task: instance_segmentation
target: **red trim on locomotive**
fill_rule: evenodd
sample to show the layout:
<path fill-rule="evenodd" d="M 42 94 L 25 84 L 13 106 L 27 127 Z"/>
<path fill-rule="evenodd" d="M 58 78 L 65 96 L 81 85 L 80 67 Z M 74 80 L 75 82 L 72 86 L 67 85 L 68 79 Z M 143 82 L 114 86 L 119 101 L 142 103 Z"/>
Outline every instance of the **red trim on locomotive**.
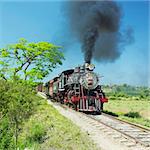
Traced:
<path fill-rule="evenodd" d="M 78 103 L 80 99 L 80 97 L 74 96 L 73 97 L 72 95 L 71 100 L 73 103 Z"/>
<path fill-rule="evenodd" d="M 108 100 L 107 98 L 100 98 L 101 102 L 104 103 L 106 102 L 107 104 Z"/>

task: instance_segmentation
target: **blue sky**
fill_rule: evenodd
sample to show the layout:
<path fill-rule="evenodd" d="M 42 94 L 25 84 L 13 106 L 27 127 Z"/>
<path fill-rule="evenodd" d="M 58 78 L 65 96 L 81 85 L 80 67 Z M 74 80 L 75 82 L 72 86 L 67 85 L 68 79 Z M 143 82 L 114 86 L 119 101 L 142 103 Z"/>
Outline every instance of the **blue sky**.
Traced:
<path fill-rule="evenodd" d="M 68 21 L 64 14 L 64 5 L 65 1 L 48 1 L 26 0 L 28 1 L 19 0 L 15 1 L 7 0 L 3 1 L 1 0 L 0 3 L 0 49 L 10 43 L 15 43 L 21 37 L 25 38 L 29 41 L 45 41 L 52 42 L 55 44 L 64 46 L 65 57 L 66 59 L 63 63 L 63 65 L 55 69 L 44 81 L 52 78 L 58 74 L 63 70 L 71 68 L 83 63 L 84 62 L 83 55 L 81 52 L 80 44 L 69 34 L 68 26 L 67 25 Z M 95 71 L 100 75 L 104 76 L 101 80 L 101 84 L 121 84 L 126 83 L 132 85 L 141 86 L 150 86 L 150 64 L 148 59 L 150 58 L 149 45 L 149 11 L 150 1 L 118 1 L 123 9 L 124 15 L 122 21 L 121 28 L 126 28 L 124 27 L 131 26 L 134 30 L 134 35 L 135 41 L 130 45 L 126 46 L 121 56 L 115 62 L 111 63 L 100 63 L 93 61 L 96 66 Z"/>

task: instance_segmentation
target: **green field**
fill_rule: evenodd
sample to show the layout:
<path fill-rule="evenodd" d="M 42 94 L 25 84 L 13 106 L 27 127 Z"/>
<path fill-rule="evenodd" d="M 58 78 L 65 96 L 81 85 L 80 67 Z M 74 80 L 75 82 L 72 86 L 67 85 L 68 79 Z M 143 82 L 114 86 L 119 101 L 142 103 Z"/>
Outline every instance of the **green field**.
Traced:
<path fill-rule="evenodd" d="M 130 100 L 129 98 L 125 100 L 126 99 L 119 100 L 118 101 L 116 97 L 116 100 L 112 100 L 110 99 L 108 103 L 105 103 L 104 107 L 104 111 L 113 112 L 113 113 L 118 115 L 119 117 L 119 118 L 127 120 L 131 122 L 132 122 L 148 127 L 150 127 L 150 101 L 140 100 Z"/>
<path fill-rule="evenodd" d="M 150 88 L 146 87 L 138 87 L 132 86 L 125 84 L 121 84 L 123 85 L 110 85 L 112 86 L 107 85 L 103 85 L 102 87 L 105 93 L 109 100 L 109 102 L 104 105 L 104 111 L 109 114 L 111 114 L 117 116 L 122 119 L 142 125 L 146 127 L 150 128 Z"/>

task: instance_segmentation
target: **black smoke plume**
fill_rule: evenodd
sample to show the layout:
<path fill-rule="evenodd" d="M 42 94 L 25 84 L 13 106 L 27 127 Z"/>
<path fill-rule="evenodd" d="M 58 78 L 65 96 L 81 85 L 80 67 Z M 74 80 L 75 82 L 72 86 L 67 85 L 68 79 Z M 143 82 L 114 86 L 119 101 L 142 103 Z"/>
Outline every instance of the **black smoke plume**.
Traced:
<path fill-rule="evenodd" d="M 121 52 L 120 48 L 124 49 L 123 48 L 128 42 L 129 44 L 131 40 L 126 40 L 126 38 L 131 38 L 132 36 L 132 30 L 127 30 L 126 32 L 122 33 L 119 32 L 121 22 L 122 12 L 120 7 L 116 2 L 112 1 L 69 1 L 71 2 L 67 2 L 67 14 L 69 19 L 69 23 L 71 30 L 81 43 L 83 54 L 84 52 L 85 61 L 90 63 L 90 62 L 92 58 L 98 61 L 113 61 L 120 56 Z"/>

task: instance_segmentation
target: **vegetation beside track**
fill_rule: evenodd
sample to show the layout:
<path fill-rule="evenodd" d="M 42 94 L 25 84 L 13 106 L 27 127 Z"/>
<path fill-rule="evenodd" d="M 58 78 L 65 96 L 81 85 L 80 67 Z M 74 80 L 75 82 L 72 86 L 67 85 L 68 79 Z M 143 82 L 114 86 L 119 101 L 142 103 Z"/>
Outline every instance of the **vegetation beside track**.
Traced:
<path fill-rule="evenodd" d="M 121 119 L 134 123 L 150 128 L 150 97 L 149 92 L 150 94 L 150 89 L 145 87 L 133 87 L 125 84 L 119 86 L 115 85 L 111 87 L 107 86 L 104 86 L 104 90 L 109 100 L 109 102 L 104 105 L 104 112 L 111 115 L 117 116 Z"/>
<path fill-rule="evenodd" d="M 12 149 L 17 149 L 18 145 L 19 134 L 21 129 L 22 129 L 23 122 L 29 119 L 29 117 L 34 113 L 32 112 L 36 111 L 37 103 L 39 99 L 35 94 L 36 94 L 33 87 L 29 85 L 24 82 L 20 81 L 21 82 L 8 81 L 0 80 L 0 149 L 2 150 L 7 149 L 11 150 Z"/>
<path fill-rule="evenodd" d="M 33 87 L 28 85 L 25 83 L 16 82 L 11 82 L 0 80 L 0 139 L 0 150 L 6 150 L 4 149 L 12 150 L 16 149 L 23 150 L 26 148 L 34 150 L 46 150 L 50 149 L 73 150 L 87 150 L 96 149 L 95 145 L 93 144 L 91 140 L 87 138 L 87 134 L 80 131 L 81 130 L 70 121 L 57 112 L 53 107 L 47 104 L 46 100 L 39 97 L 36 94 Z"/>
<path fill-rule="evenodd" d="M 62 47 L 53 44 L 48 42 L 34 42 L 30 43 L 25 39 L 20 39 L 18 43 L 10 44 L 4 48 L 0 48 L 0 150 L 15 150 L 29 148 L 37 150 L 39 149 L 43 150 L 50 149 L 69 149 L 69 150 L 73 149 L 83 150 L 92 149 L 96 149 L 92 142 L 88 139 L 86 134 L 82 133 L 79 128 L 74 125 L 68 120 L 59 114 L 55 109 L 51 107 L 43 100 L 37 96 L 36 97 L 35 87 L 39 81 L 41 81 L 55 68 L 59 65 L 61 65 L 64 58 L 62 51 Z"/>
<path fill-rule="evenodd" d="M 113 100 L 109 100 L 109 101 L 104 107 L 104 112 L 111 115 L 115 116 L 123 120 L 125 120 L 134 123 L 150 128 L 150 122 L 149 115 L 150 117 L 150 112 L 149 107 L 150 109 L 150 103 L 148 101 L 144 102 L 136 101 L 123 101 Z"/>
<path fill-rule="evenodd" d="M 82 133 L 78 127 L 76 126 L 70 121 L 64 117 L 56 110 L 51 106 L 47 104 L 46 100 L 41 99 L 39 104 L 37 107 L 37 111 L 32 115 L 28 121 L 24 123 L 23 129 L 20 134 L 19 143 L 19 144 L 23 150 L 26 147 L 38 150 L 38 149 L 45 150 L 51 149 L 72 150 L 87 150 L 96 149 L 95 145 L 94 145 L 90 139 L 89 140 L 86 133 Z"/>

